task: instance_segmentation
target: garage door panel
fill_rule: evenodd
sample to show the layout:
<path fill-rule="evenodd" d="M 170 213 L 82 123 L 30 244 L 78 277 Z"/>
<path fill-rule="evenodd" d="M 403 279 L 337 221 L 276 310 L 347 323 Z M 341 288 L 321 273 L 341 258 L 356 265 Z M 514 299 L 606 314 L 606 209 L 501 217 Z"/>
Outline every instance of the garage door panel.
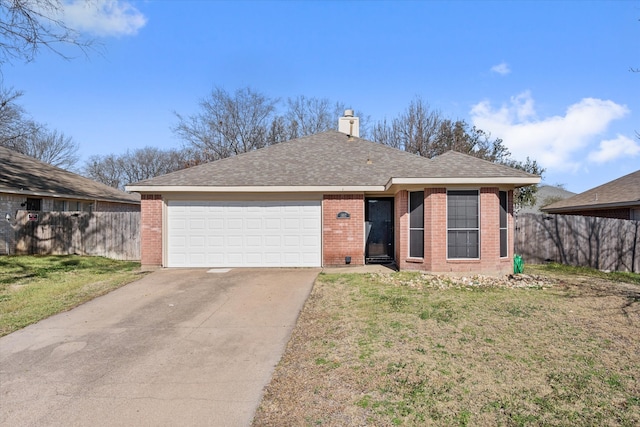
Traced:
<path fill-rule="evenodd" d="M 267 230 L 280 230 L 281 228 L 281 223 L 280 218 L 265 218 L 265 227 L 263 227 Z"/>
<path fill-rule="evenodd" d="M 226 228 L 229 230 L 242 230 L 243 226 L 243 220 L 238 218 L 232 218 L 226 220 Z"/>
<path fill-rule="evenodd" d="M 265 236 L 264 245 L 267 247 L 278 248 L 281 244 L 282 240 L 280 235 L 267 235 Z"/>
<path fill-rule="evenodd" d="M 262 223 L 262 219 L 260 218 L 248 218 L 246 221 L 246 229 L 249 230 L 259 230 L 263 228 Z"/>
<path fill-rule="evenodd" d="M 207 229 L 205 224 L 206 222 L 204 218 L 200 219 L 190 219 L 188 224 L 190 230 L 203 230 Z"/>
<path fill-rule="evenodd" d="M 242 253 L 238 252 L 228 252 L 224 254 L 225 256 L 225 262 L 229 262 L 229 266 L 236 266 L 243 265 L 244 261 L 244 258 Z"/>
<path fill-rule="evenodd" d="M 321 266 L 321 209 L 319 201 L 311 202 L 272 202 L 168 201 L 168 216 L 168 266 L 200 267 L 283 266 Z"/>
<path fill-rule="evenodd" d="M 286 230 L 298 230 L 300 227 L 301 221 L 297 218 L 285 218 L 284 220 L 284 224 L 283 228 Z"/>
<path fill-rule="evenodd" d="M 248 235 L 245 240 L 246 244 L 246 247 L 250 250 L 254 249 L 261 248 L 265 245 L 263 245 L 263 240 L 262 236 L 256 235 Z"/>
<path fill-rule="evenodd" d="M 196 235 L 190 235 L 188 238 L 188 244 L 192 249 L 193 250 L 201 250 L 205 245 L 205 237 L 201 235 L 200 236 Z"/>
<path fill-rule="evenodd" d="M 231 236 L 227 236 L 226 240 L 226 244 L 230 247 L 235 247 L 233 248 L 241 247 L 243 246 L 242 241 L 243 243 L 243 236 L 241 235 L 233 235 Z"/>
<path fill-rule="evenodd" d="M 214 251 L 222 249 L 224 246 L 224 237 L 220 235 L 211 235 L 207 236 L 207 245 L 209 249 L 209 250 Z"/>
<path fill-rule="evenodd" d="M 220 265 L 224 263 L 224 254 L 222 253 L 214 253 L 208 252 L 207 255 L 207 265 L 209 266 L 213 266 Z"/>
<path fill-rule="evenodd" d="M 221 218 L 210 218 L 209 216 L 207 226 L 209 230 L 223 230 L 224 228 L 224 220 Z"/>

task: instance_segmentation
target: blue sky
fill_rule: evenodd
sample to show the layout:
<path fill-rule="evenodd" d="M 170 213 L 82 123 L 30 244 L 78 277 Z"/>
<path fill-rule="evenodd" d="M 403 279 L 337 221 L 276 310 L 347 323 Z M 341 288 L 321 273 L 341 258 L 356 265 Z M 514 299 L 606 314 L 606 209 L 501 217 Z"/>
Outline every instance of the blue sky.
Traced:
<path fill-rule="evenodd" d="M 32 63 L 3 65 L 3 85 L 26 92 L 20 102 L 34 119 L 75 138 L 83 160 L 94 154 L 118 153 L 148 145 L 166 148 L 182 145 L 170 130 L 177 122 L 174 111 L 187 116 L 198 111 L 198 102 L 217 86 L 232 92 L 247 86 L 271 96 L 284 99 L 301 95 L 339 101 L 371 117 L 372 121 L 398 116 L 417 95 L 447 117 L 464 120 L 504 140 L 516 159 L 531 157 L 547 169 L 544 180 L 548 184 L 564 184 L 568 190 L 579 192 L 640 169 L 640 86 L 640 73 L 631 73 L 630 68 L 640 68 L 640 1 L 450 1 L 370 1 L 271 2 L 265 1 L 133 1 L 93 0 L 89 8 L 86 1 L 66 1 L 65 22 L 102 43 L 103 51 L 67 61 L 43 50 Z"/>

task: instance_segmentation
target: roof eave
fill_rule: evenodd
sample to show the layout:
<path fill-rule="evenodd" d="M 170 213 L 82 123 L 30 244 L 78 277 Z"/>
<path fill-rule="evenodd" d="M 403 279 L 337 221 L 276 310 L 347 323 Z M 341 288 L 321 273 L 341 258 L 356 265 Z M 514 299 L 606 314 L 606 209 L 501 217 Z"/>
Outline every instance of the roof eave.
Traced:
<path fill-rule="evenodd" d="M 319 193 L 334 192 L 366 192 L 385 191 L 385 187 L 372 185 L 368 186 L 177 186 L 159 185 L 155 186 L 145 185 L 132 185 L 125 187 L 127 191 L 142 193 L 205 193 L 209 192 L 214 193 L 287 193 L 306 192 L 311 193 L 315 192 Z"/>
<path fill-rule="evenodd" d="M 37 191 L 23 190 L 22 189 L 0 188 L 0 193 L 41 197 L 48 197 L 56 199 L 62 199 L 83 200 L 116 203 L 120 203 L 140 205 L 140 200 L 133 200 L 116 198 L 100 197 L 96 197 L 85 195 L 71 194 L 53 193 Z"/>
<path fill-rule="evenodd" d="M 180 186 L 168 185 L 132 185 L 126 186 L 126 191 L 142 193 L 203 193 L 207 192 L 218 193 L 280 193 L 313 192 L 323 193 L 328 192 L 386 192 L 393 186 L 402 185 L 423 185 L 427 186 L 440 185 L 511 185 L 518 187 L 540 183 L 540 177 L 482 177 L 480 178 L 391 178 L 386 185 L 324 186 L 194 186 L 184 185 Z"/>
<path fill-rule="evenodd" d="M 577 205 L 561 207 L 551 208 L 543 207 L 539 209 L 542 211 L 548 213 L 554 213 L 571 212 L 587 210 L 602 210 L 614 208 L 640 207 L 640 200 L 635 201 L 617 202 L 610 203 L 600 204 Z"/>
<path fill-rule="evenodd" d="M 538 184 L 542 178 L 536 176 L 534 177 L 457 177 L 417 178 L 391 178 L 387 183 L 385 187 L 388 189 L 395 185 L 426 185 L 430 186 L 435 185 L 511 185 L 515 187 L 519 187 Z"/>

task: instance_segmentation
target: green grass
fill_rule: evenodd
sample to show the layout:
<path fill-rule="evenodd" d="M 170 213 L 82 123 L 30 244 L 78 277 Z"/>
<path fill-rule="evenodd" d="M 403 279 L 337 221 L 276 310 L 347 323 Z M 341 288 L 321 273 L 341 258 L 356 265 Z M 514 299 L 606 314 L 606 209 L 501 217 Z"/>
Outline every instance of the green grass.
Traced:
<path fill-rule="evenodd" d="M 139 278 L 140 274 L 140 265 L 136 262 L 117 261 L 99 257 L 61 256 L 0 256 L 0 337 L 8 334 L 59 312 L 63 312 Z"/>
<path fill-rule="evenodd" d="M 525 273 L 553 273 L 567 275 L 579 275 L 613 281 L 629 283 L 640 285 L 640 273 L 622 272 L 618 272 L 614 271 L 610 272 L 606 272 L 587 267 L 578 267 L 555 263 L 548 263 L 550 264 L 534 265 L 525 265 Z"/>
<path fill-rule="evenodd" d="M 254 425 L 306 425 L 305 416 L 329 426 L 347 425 L 528 426 L 634 426 L 640 424 L 640 335 L 640 308 L 620 281 L 636 283 L 637 275 L 613 275 L 595 271 L 543 266 L 527 273 L 545 275 L 545 269 L 554 269 L 543 287 L 519 288 L 453 286 L 443 290 L 429 285 L 429 277 L 414 273 L 398 273 L 387 275 L 320 275 L 259 410 Z M 598 279 L 597 292 L 593 293 L 584 277 Z"/>

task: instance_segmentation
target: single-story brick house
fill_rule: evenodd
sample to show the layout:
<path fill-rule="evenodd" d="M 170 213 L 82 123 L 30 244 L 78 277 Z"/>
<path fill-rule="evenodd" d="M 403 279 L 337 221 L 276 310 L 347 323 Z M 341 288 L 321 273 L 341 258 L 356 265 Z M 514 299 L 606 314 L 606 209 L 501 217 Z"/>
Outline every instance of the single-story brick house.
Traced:
<path fill-rule="evenodd" d="M 128 185 L 127 190 L 141 193 L 142 234 L 142 264 L 170 267 L 312 267 L 392 262 L 402 269 L 438 272 L 470 272 L 504 273 L 512 271 L 513 243 L 513 188 L 539 183 L 540 177 L 452 151 L 429 159 L 336 131 L 327 131 Z M 348 132 L 357 135 L 357 128 Z"/>
<path fill-rule="evenodd" d="M 552 214 L 577 215 L 596 217 L 614 218 L 640 221 L 640 169 L 624 176 L 568 198 L 546 206 L 540 209 L 544 212 Z"/>
<path fill-rule="evenodd" d="M 140 211 L 140 195 L 130 194 L 89 179 L 0 146 L 0 254 L 14 253 L 15 242 L 12 221 L 16 218 L 18 211 L 41 212 L 66 211 Z"/>

